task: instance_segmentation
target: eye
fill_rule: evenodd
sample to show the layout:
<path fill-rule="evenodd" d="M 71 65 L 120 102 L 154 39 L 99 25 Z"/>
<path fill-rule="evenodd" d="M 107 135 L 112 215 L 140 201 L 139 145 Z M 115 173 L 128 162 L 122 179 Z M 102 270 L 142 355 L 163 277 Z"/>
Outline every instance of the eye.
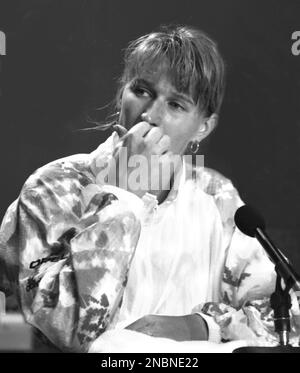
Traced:
<path fill-rule="evenodd" d="M 130 88 L 134 94 L 138 97 L 151 97 L 152 95 L 150 91 L 136 82 L 133 82 L 130 87 Z"/>
<path fill-rule="evenodd" d="M 173 109 L 177 111 L 184 111 L 185 109 L 185 107 L 179 103 L 175 101 L 170 101 L 169 104 L 169 106 Z"/>

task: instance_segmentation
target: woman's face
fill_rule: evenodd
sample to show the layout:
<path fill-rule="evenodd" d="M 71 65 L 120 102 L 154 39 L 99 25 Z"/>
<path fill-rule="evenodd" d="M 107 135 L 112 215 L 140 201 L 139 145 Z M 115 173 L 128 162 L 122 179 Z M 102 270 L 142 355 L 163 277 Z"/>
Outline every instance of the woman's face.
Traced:
<path fill-rule="evenodd" d="M 170 150 L 175 154 L 183 154 L 189 142 L 194 140 L 199 129 L 204 123 L 204 119 L 199 111 L 199 107 L 195 104 L 190 96 L 178 92 L 172 83 L 172 81 L 166 69 L 161 68 L 151 71 L 148 70 L 133 79 L 125 85 L 121 98 L 120 119 L 120 124 L 128 129 L 142 121 L 141 115 L 146 112 L 149 123 L 162 129 L 163 133 L 169 136 L 171 141 Z"/>

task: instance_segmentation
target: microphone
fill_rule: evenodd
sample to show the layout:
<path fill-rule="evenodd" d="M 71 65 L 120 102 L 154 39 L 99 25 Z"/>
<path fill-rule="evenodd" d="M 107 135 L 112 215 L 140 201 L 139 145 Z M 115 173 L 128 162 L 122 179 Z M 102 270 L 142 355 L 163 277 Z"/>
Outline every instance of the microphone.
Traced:
<path fill-rule="evenodd" d="M 275 264 L 275 268 L 278 274 L 285 280 L 286 284 L 290 284 L 292 288 L 296 291 L 300 291 L 300 286 L 299 275 L 295 271 L 289 262 L 279 249 L 275 245 L 268 236 L 265 230 L 266 226 L 265 222 L 263 218 L 257 210 L 250 206 L 244 205 L 237 210 L 234 217 L 235 223 L 241 232 L 249 236 L 254 237 L 258 240 L 265 250 L 269 257 L 271 261 Z"/>

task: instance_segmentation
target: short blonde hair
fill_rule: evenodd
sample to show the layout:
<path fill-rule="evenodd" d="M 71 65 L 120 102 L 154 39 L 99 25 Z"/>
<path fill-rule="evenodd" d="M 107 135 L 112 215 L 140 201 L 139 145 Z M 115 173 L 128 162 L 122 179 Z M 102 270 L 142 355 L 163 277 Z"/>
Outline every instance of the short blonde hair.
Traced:
<path fill-rule="evenodd" d="M 189 94 L 202 112 L 209 116 L 214 113 L 218 113 L 220 109 L 224 95 L 225 83 L 225 69 L 224 62 L 215 42 L 203 32 L 197 29 L 186 26 L 162 26 L 159 30 L 141 37 L 136 40 L 131 42 L 125 52 L 125 65 L 122 77 L 121 76 L 117 100 L 119 100 L 125 85 L 147 68 L 166 60 L 169 66 L 169 71 L 175 87 L 179 92 Z"/>

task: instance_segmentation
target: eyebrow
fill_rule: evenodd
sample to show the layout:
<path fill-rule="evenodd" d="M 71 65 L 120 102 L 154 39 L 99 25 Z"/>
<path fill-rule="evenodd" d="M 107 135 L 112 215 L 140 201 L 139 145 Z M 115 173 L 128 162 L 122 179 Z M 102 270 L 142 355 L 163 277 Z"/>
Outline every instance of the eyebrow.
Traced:
<path fill-rule="evenodd" d="M 182 100 L 191 105 L 195 105 L 195 103 L 193 99 L 187 95 L 174 90 L 174 91 L 171 92 L 171 96 L 175 98 L 176 99 Z M 150 89 L 154 91 L 154 88 L 152 84 L 148 81 L 142 78 L 137 78 L 133 80 L 136 83 L 142 84 L 146 86 Z"/>
<path fill-rule="evenodd" d="M 172 94 L 173 97 L 184 101 L 190 104 L 191 105 L 195 105 L 194 101 L 188 96 L 182 93 L 181 93 L 174 91 Z"/>
<path fill-rule="evenodd" d="M 145 85 L 150 88 L 152 88 L 152 87 L 151 83 L 146 80 L 142 78 L 134 78 L 133 81 L 133 83 L 137 83 Z"/>

